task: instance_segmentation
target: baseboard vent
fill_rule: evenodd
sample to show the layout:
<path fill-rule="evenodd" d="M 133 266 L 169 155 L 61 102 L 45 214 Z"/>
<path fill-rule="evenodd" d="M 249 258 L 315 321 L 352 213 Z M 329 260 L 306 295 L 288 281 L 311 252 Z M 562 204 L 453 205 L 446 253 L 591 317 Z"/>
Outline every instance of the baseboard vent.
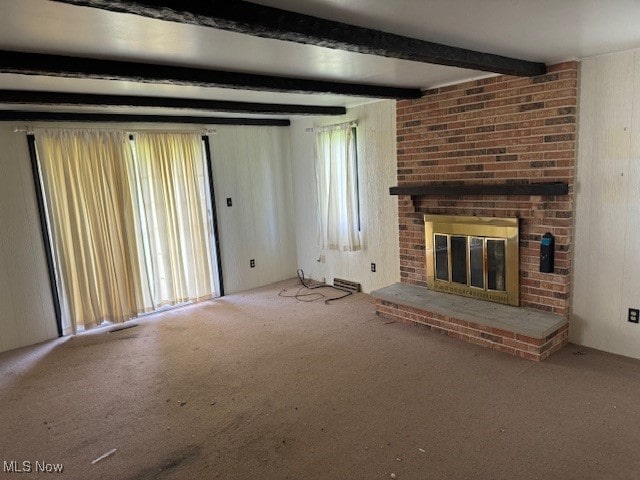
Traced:
<path fill-rule="evenodd" d="M 356 292 L 361 292 L 361 284 L 359 283 L 343 279 L 334 278 L 333 282 L 333 286 L 340 289 L 347 291 Z"/>

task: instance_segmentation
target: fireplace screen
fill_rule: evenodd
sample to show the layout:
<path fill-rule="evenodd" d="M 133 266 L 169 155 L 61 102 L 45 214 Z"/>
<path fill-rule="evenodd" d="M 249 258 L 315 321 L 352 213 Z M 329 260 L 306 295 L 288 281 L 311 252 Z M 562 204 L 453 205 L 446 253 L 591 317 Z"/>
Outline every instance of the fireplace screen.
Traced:
<path fill-rule="evenodd" d="M 427 255 L 427 284 L 431 289 L 515 305 L 519 305 L 518 240 L 518 219 L 457 216 L 425 215 L 425 228 Z"/>

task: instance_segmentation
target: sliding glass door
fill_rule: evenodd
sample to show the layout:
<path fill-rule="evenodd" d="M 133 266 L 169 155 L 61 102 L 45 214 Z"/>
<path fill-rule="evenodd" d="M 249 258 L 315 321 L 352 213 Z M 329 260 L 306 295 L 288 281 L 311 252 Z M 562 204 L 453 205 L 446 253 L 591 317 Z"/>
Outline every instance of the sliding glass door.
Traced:
<path fill-rule="evenodd" d="M 170 133 L 141 133 L 130 137 L 128 133 L 85 130 L 44 130 L 36 132 L 36 145 L 63 315 L 63 330 L 68 333 L 109 322 L 120 322 L 163 307 L 216 297 L 217 267 L 206 156 L 201 135 Z"/>

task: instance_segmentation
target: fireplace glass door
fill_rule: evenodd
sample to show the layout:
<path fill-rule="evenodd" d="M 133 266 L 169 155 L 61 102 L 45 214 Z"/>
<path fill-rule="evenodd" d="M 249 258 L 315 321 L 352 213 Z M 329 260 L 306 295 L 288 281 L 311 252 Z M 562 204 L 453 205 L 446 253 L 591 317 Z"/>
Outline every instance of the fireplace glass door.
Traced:
<path fill-rule="evenodd" d="M 434 234 L 435 254 L 435 263 L 436 279 L 489 291 L 505 291 L 505 262 L 506 240 L 474 236 Z"/>
<path fill-rule="evenodd" d="M 518 238 L 518 220 L 505 218 L 434 215 L 425 215 L 426 271 L 427 286 L 434 290 L 514 305 L 519 305 Z"/>

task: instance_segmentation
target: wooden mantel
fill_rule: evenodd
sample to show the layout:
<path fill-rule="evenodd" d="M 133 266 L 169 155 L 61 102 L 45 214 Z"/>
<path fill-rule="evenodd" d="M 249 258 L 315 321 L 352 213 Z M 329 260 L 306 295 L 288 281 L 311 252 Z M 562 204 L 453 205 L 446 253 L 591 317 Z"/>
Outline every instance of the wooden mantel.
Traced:
<path fill-rule="evenodd" d="M 563 182 L 550 182 L 546 183 L 516 184 L 442 184 L 398 186 L 390 187 L 390 195 L 406 195 L 417 196 L 440 195 L 454 196 L 469 195 L 529 195 L 539 196 L 548 195 L 552 196 L 559 195 L 567 195 L 569 191 L 568 184 Z"/>

